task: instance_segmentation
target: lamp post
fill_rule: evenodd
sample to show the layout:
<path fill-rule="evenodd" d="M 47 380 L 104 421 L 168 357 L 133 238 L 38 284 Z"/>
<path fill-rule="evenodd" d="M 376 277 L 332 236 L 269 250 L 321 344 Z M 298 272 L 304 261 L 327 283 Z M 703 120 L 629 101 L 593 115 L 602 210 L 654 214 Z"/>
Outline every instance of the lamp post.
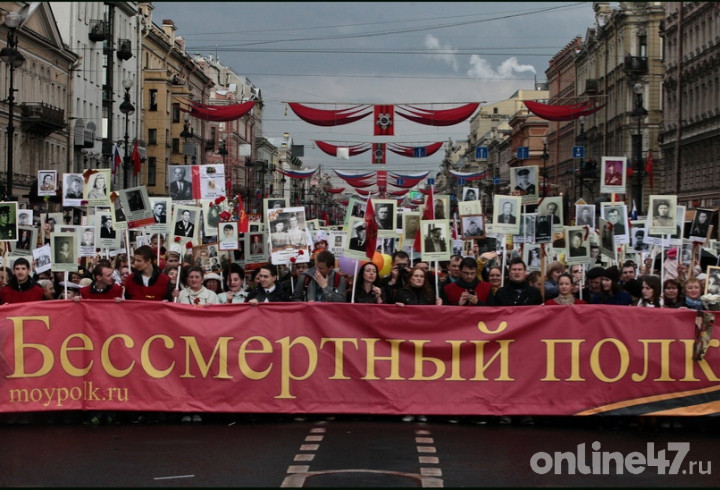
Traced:
<path fill-rule="evenodd" d="M 6 194 L 3 200 L 13 200 L 13 194 L 12 187 L 13 179 L 13 161 L 14 117 L 14 92 L 18 90 L 14 88 L 14 73 L 15 69 L 21 67 L 25 61 L 25 57 L 17 50 L 18 39 L 16 30 L 23 21 L 23 17 L 16 12 L 7 12 L 5 19 L 5 25 L 8 29 L 7 45 L 0 52 L 0 59 L 9 66 L 9 84 L 8 107 L 7 146 L 7 183 Z"/>
<path fill-rule="evenodd" d="M 541 156 L 543 163 L 543 169 L 542 173 L 543 179 L 543 190 L 542 197 L 546 197 L 547 193 L 547 175 L 546 164 L 549 159 L 549 155 L 547 152 L 547 138 L 542 138 L 543 148 L 543 152 Z"/>
<path fill-rule="evenodd" d="M 641 120 L 647 116 L 648 112 L 643 106 L 643 95 L 644 89 L 642 84 L 638 82 L 633 85 L 633 91 L 635 95 L 634 106 L 631 116 L 637 119 L 637 131 L 632 140 L 635 179 L 633 197 L 639 215 L 642 212 L 643 195 L 642 197 L 643 175 L 644 170 L 642 166 L 642 145 Z"/>
<path fill-rule="evenodd" d="M 184 158 L 184 164 L 187 165 L 187 154 L 188 156 L 187 150 L 188 140 L 193 137 L 193 131 L 190 127 L 190 116 L 186 113 L 184 117 L 183 130 L 180 134 L 181 137 L 184 138 L 184 144 L 183 148 Z"/>
<path fill-rule="evenodd" d="M 135 113 L 135 109 L 130 100 L 130 90 L 133 85 L 133 81 L 130 79 L 126 79 L 122 81 L 122 85 L 125 91 L 124 99 L 119 108 L 121 112 L 125 115 L 124 153 L 123 167 L 124 173 L 124 185 L 126 189 L 128 186 L 128 172 L 130 167 L 129 144 L 129 135 L 128 130 L 129 116 Z"/>

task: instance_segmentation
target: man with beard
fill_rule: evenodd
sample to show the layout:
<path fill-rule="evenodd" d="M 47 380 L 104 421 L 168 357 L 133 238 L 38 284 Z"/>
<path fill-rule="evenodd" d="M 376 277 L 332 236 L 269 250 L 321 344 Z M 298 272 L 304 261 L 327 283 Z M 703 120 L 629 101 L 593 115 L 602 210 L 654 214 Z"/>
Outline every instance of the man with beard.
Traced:
<path fill-rule="evenodd" d="M 491 290 L 490 284 L 477 278 L 477 265 L 474 257 L 464 257 L 460 263 L 460 276 L 456 281 L 446 285 L 443 289 L 444 295 L 448 305 L 467 306 L 482 306 L 486 304 Z"/>

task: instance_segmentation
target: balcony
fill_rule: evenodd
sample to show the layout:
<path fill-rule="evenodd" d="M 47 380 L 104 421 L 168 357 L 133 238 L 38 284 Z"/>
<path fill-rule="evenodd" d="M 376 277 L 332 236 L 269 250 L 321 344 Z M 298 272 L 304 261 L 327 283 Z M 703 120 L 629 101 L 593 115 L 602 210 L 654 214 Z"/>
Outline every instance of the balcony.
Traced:
<path fill-rule="evenodd" d="M 648 61 L 647 57 L 625 56 L 623 68 L 625 72 L 629 74 L 638 75 L 647 74 L 648 70 Z"/>
<path fill-rule="evenodd" d="M 22 125 L 23 131 L 31 132 L 46 136 L 56 131 L 62 130 L 66 127 L 65 116 L 65 110 L 51 106 L 42 102 L 37 103 L 26 103 L 20 104 L 22 119 Z"/>
<path fill-rule="evenodd" d="M 585 93 L 589 95 L 597 95 L 599 90 L 599 83 L 598 79 L 587 79 L 585 82 Z"/>

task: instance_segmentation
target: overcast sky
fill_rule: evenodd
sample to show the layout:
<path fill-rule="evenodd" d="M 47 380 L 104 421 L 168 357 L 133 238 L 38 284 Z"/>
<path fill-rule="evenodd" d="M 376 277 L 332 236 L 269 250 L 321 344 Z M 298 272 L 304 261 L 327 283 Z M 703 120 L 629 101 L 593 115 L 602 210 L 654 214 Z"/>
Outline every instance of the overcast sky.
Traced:
<path fill-rule="evenodd" d="M 381 104 L 416 103 L 427 109 L 448 109 L 467 102 L 492 103 L 506 99 L 519 89 L 533 89 L 535 80 L 544 83 L 549 60 L 578 35 L 583 38 L 593 23 L 592 2 L 258 2 L 180 2 L 154 2 L 153 21 L 160 26 L 163 19 L 172 19 L 190 54 L 218 55 L 221 62 L 252 81 L 260 89 L 265 105 L 263 121 L 264 137 L 274 138 L 288 131 L 296 144 L 305 145 L 304 167 L 313 168 L 322 165 L 324 174 L 334 167 L 351 173 L 385 168 L 390 171 L 436 171 L 445 154 L 442 149 L 430 158 L 414 159 L 388 153 L 388 166 L 370 165 L 370 152 L 341 161 L 314 148 L 314 139 L 337 145 L 350 145 L 365 142 L 389 142 L 417 146 L 439 141 L 467 139 L 470 121 L 448 127 L 424 126 L 396 116 L 394 137 L 373 137 L 372 115 L 348 125 L 327 128 L 314 126 L 299 119 L 283 102 L 339 104 L 315 108 L 343 108 L 352 103 Z"/>

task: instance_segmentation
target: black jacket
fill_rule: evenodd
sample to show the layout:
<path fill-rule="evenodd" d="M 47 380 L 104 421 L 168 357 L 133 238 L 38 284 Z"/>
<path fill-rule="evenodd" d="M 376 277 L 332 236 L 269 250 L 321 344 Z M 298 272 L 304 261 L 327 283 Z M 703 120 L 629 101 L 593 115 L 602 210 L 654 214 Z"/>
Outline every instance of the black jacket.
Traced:
<path fill-rule="evenodd" d="M 527 281 L 519 283 L 508 281 L 504 286 L 500 288 L 492 295 L 488 296 L 488 306 L 516 306 L 541 305 L 543 301 L 541 293 L 538 289 L 529 285 Z"/>

